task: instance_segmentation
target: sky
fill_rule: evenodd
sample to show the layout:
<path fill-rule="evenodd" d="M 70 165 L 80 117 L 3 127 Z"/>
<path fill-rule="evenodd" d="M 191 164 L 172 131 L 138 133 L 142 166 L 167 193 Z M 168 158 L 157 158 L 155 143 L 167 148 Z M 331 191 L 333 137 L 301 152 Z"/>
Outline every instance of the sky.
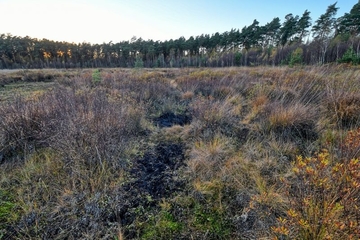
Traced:
<path fill-rule="evenodd" d="M 0 33 L 9 33 L 15 36 L 36 38 L 79 43 L 83 42 L 96 43 L 128 41 L 133 37 L 163 41 L 183 37 L 187 39 L 191 36 L 195 37 L 204 34 L 222 33 L 234 29 L 241 29 L 245 26 L 249 26 L 256 18 L 260 26 L 264 25 L 277 16 L 283 22 L 286 15 L 290 13 L 301 16 L 305 10 L 309 10 L 313 23 L 326 11 L 328 6 L 336 2 L 336 0 L 303 0 L 299 1 L 289 0 L 0 0 Z M 359 0 L 337 0 L 338 18 L 350 10 Z"/>

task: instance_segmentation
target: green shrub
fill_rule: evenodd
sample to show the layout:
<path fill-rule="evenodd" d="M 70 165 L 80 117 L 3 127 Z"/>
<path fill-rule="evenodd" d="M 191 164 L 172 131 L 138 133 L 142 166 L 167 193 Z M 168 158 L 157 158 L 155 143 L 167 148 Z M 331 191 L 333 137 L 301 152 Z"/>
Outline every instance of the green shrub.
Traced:
<path fill-rule="evenodd" d="M 242 54 L 240 52 L 236 52 L 234 56 L 235 64 L 236 66 L 240 66 L 241 64 Z"/>
<path fill-rule="evenodd" d="M 135 68 L 143 68 L 144 66 L 143 60 L 142 60 L 141 56 L 137 56 L 136 59 L 135 64 Z"/>
<path fill-rule="evenodd" d="M 93 70 L 92 75 L 92 82 L 94 85 L 98 85 L 101 81 L 102 80 L 101 73 L 99 69 L 95 69 L 97 70 Z"/>
<path fill-rule="evenodd" d="M 352 47 L 350 47 L 338 61 L 340 63 L 351 63 L 355 65 L 355 64 L 359 64 L 360 63 L 360 59 L 354 51 Z"/>
<path fill-rule="evenodd" d="M 303 49 L 299 47 L 293 52 L 292 52 L 289 63 L 289 67 L 290 65 L 291 67 L 295 65 L 302 64 Z"/>

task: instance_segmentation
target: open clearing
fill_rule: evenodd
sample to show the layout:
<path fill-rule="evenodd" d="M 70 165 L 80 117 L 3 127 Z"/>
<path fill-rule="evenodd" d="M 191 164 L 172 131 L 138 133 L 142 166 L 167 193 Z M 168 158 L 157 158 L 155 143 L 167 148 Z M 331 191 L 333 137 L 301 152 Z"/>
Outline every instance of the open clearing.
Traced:
<path fill-rule="evenodd" d="M 203 68 L 173 69 L 84 69 L 62 70 L 0 71 L 0 158 L 0 239 L 271 239 L 315 239 L 321 234 L 332 239 L 358 239 L 360 235 L 359 211 L 360 187 L 360 110 L 360 72 L 358 67 L 346 65 L 328 65 L 320 67 L 254 67 L 211 69 Z"/>

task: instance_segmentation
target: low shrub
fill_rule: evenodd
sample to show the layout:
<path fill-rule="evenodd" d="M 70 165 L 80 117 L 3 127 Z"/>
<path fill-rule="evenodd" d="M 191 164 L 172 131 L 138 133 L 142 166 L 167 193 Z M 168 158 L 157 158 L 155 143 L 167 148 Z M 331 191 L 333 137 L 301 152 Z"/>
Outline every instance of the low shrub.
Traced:
<path fill-rule="evenodd" d="M 303 62 L 303 49 L 299 47 L 298 48 L 294 50 L 291 54 L 291 56 L 289 62 L 289 66 L 292 67 L 295 65 L 302 64 Z"/>
<path fill-rule="evenodd" d="M 95 86 L 99 85 L 102 79 L 101 73 L 99 69 L 95 70 L 92 73 L 92 84 Z"/>
<path fill-rule="evenodd" d="M 356 67 L 349 65 L 333 66 L 327 65 L 322 67 L 278 68 L 185 69 L 141 70 L 126 69 L 78 70 L 68 73 L 61 73 L 57 81 L 47 85 L 47 90 L 35 91 L 30 87 L 24 95 L 23 87 L 39 85 L 24 82 L 20 73 L 9 73 L 23 83 L 4 87 L 0 92 L 0 237 L 7 239 L 233 239 L 321 239 L 359 239 L 359 163 L 360 121 L 358 111 L 359 72 Z M 101 78 L 99 83 L 93 83 L 99 73 Z M 11 94 L 18 89 L 22 96 Z M 330 151 L 320 151 L 324 145 Z"/>
<path fill-rule="evenodd" d="M 359 204 L 358 200 L 360 192 L 360 163 L 358 159 L 336 161 L 325 149 L 313 157 L 305 157 L 298 156 L 294 165 L 293 170 L 294 176 L 285 181 L 290 206 L 285 216 L 279 217 L 278 222 L 278 226 L 272 228 L 276 236 L 276 239 L 349 239 L 358 239 L 360 235 L 360 230 L 359 219 L 360 215 L 358 210 Z"/>
<path fill-rule="evenodd" d="M 350 47 L 343 55 L 338 61 L 340 63 L 351 63 L 355 65 L 355 64 L 359 64 L 360 63 L 360 59 L 357 55 L 352 47 Z"/>
<path fill-rule="evenodd" d="M 341 142 L 340 146 L 339 157 L 347 159 L 360 158 L 360 128 L 356 128 L 358 129 L 351 130 L 347 132 L 345 137 Z"/>

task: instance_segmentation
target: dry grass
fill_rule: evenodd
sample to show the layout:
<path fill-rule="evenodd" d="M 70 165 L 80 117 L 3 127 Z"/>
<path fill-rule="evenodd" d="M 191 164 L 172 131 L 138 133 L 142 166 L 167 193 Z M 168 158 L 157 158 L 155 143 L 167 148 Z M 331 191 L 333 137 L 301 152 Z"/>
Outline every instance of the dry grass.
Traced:
<path fill-rule="evenodd" d="M 195 143 L 193 148 L 189 154 L 189 160 L 187 164 L 192 173 L 193 176 L 195 176 L 203 181 L 208 181 L 212 179 L 223 167 L 224 163 L 228 157 L 232 155 L 234 147 L 230 140 L 224 137 L 220 136 L 215 136 L 214 138 L 207 142 L 200 141 Z"/>
<path fill-rule="evenodd" d="M 269 239 L 276 233 L 278 237 L 301 238 L 304 228 L 289 215 L 294 208 L 301 215 L 307 215 L 305 197 L 315 200 L 319 197 L 303 176 L 310 177 L 319 176 L 331 182 L 330 172 L 341 182 L 341 188 L 329 188 L 332 197 L 340 196 L 343 204 L 358 204 L 359 195 L 357 185 L 346 195 L 345 188 L 357 182 L 357 160 L 350 159 L 359 157 L 360 98 L 358 93 L 360 76 L 358 69 L 332 66 L 297 68 L 269 68 L 265 67 L 220 69 L 140 69 L 136 70 L 120 69 L 77 70 L 70 72 L 44 71 L 0 73 L 0 80 L 9 79 L 0 91 L 0 169 L 0 239 Z M 339 220 L 336 224 L 326 222 L 328 236 L 343 236 L 359 238 L 356 210 L 333 210 L 332 218 Z M 331 169 L 309 176 L 314 167 L 320 167 L 318 152 L 324 148 L 328 149 L 329 167 L 339 166 L 338 173 Z M 292 171 L 292 164 L 299 164 L 299 159 L 307 159 L 306 167 L 300 164 L 299 171 Z M 301 190 L 301 196 L 292 193 L 291 186 Z M 351 178 L 340 178 L 341 171 Z M 319 205 L 314 204 L 312 210 L 316 210 Z M 351 218 L 345 219 L 345 212 Z"/>

